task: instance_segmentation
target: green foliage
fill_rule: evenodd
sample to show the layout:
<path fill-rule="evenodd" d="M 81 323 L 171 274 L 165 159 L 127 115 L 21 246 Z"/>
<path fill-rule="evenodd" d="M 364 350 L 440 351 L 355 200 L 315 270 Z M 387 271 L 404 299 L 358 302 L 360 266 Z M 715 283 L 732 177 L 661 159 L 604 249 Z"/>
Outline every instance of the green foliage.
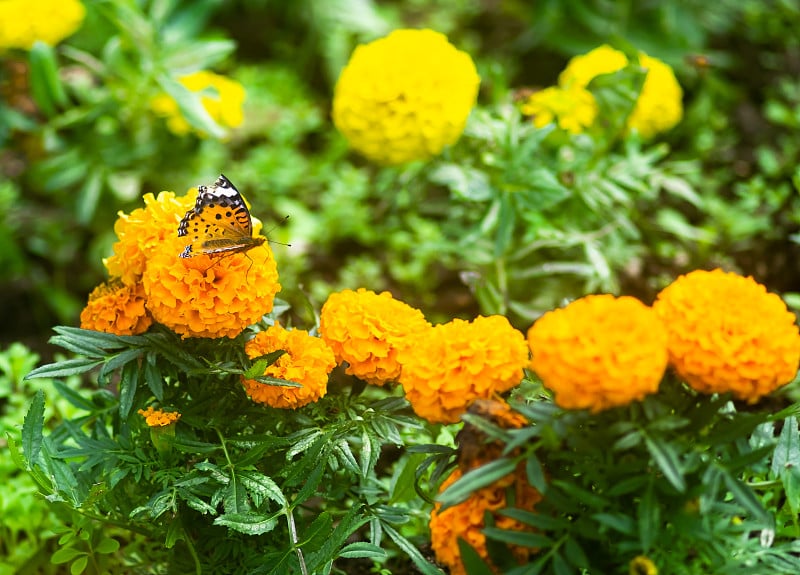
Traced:
<path fill-rule="evenodd" d="M 386 505 L 386 501 L 409 501 L 406 482 L 392 483 L 377 469 L 394 463 L 382 460 L 384 447 L 402 444 L 410 429 L 422 432 L 404 400 L 369 389 L 337 390 L 299 413 L 252 404 L 237 381 L 253 368 L 242 352 L 242 340 L 183 340 L 161 328 L 140 336 L 117 336 L 61 326 L 50 341 L 83 356 L 35 368 L 27 378 L 71 376 L 97 369 L 98 390 L 89 396 L 56 383 L 60 393 L 80 411 L 44 434 L 44 396 L 40 391 L 33 400 L 22 429 L 21 446 L 32 475 L 49 501 L 61 502 L 89 519 L 102 521 L 140 534 L 164 547 L 149 561 L 183 572 L 245 573 L 300 572 L 317 573 L 338 558 L 387 558 L 382 541 L 383 533 L 427 573 L 436 573 L 397 527 L 417 520 L 413 509 Z M 101 555 L 115 552 L 114 541 L 91 529 L 81 538 L 83 522 L 63 535 L 54 562 L 70 562 L 73 572 L 82 572 Z M 180 408 L 181 418 L 174 428 L 148 428 L 137 411 L 155 399 L 160 405 Z M 371 538 L 359 544 L 349 543 L 349 538 L 368 524 Z M 261 370 L 280 353 L 255 361 Z M 110 394 L 103 386 L 118 381 L 119 394 Z M 290 384 L 273 378 L 264 378 L 264 384 Z"/>

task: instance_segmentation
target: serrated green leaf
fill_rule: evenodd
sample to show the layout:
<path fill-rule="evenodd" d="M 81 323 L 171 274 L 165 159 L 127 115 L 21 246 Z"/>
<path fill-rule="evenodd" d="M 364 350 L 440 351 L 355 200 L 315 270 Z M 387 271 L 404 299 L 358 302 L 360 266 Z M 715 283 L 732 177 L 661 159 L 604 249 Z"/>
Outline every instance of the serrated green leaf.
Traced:
<path fill-rule="evenodd" d="M 21 438 L 23 452 L 27 461 L 27 470 L 35 465 L 38 459 L 41 450 L 43 439 L 44 415 L 44 395 L 42 390 L 38 390 L 33 399 L 23 422 Z"/>
<path fill-rule="evenodd" d="M 510 517 L 520 522 L 541 530 L 554 530 L 563 529 L 569 526 L 569 520 L 562 517 L 555 517 L 541 514 L 516 508 L 505 508 L 498 511 L 500 515 Z"/>
<path fill-rule="evenodd" d="M 283 507 L 287 503 L 286 498 L 277 484 L 271 478 L 256 471 L 247 470 L 239 472 L 239 477 L 242 483 L 251 495 L 256 494 L 262 499 L 267 498 L 275 502 Z"/>
<path fill-rule="evenodd" d="M 722 476 L 726 486 L 733 496 L 735 500 L 745 508 L 752 516 L 757 521 L 765 525 L 769 524 L 770 520 L 767 512 L 758 498 L 750 487 L 726 471 L 723 471 Z"/>
<path fill-rule="evenodd" d="M 53 385 L 61 396 L 74 406 L 85 411 L 91 412 L 96 409 L 96 405 L 89 399 L 81 395 L 79 392 L 72 389 L 58 380 L 54 380 Z"/>
<path fill-rule="evenodd" d="M 796 468 L 800 468 L 800 431 L 798 431 L 798 422 L 796 417 L 787 417 L 784 421 L 783 427 L 773 454 L 771 469 L 775 477 L 780 477 L 785 470 L 792 467 Z"/>
<path fill-rule="evenodd" d="M 591 516 L 597 522 L 623 534 L 631 536 L 635 536 L 637 527 L 635 521 L 630 516 L 620 513 L 598 513 Z"/>
<path fill-rule="evenodd" d="M 227 131 L 217 124 L 202 104 L 201 95 L 189 90 L 179 82 L 167 75 L 159 75 L 157 81 L 162 90 L 175 100 L 180 110 L 181 114 L 193 127 L 218 139 L 225 137 Z"/>
<path fill-rule="evenodd" d="M 154 353 L 148 353 L 143 364 L 144 379 L 148 387 L 158 401 L 163 401 L 164 397 L 163 386 L 163 377 L 156 363 L 156 357 Z"/>
<path fill-rule="evenodd" d="M 245 378 L 249 379 L 253 379 L 259 376 L 263 376 L 266 368 L 273 364 L 282 356 L 287 352 L 284 350 L 276 350 L 274 351 L 254 359 L 252 364 L 244 373 Z"/>
<path fill-rule="evenodd" d="M 560 552 L 555 552 L 552 557 L 552 566 L 554 575 L 573 575 L 577 572 L 564 558 Z"/>
<path fill-rule="evenodd" d="M 567 560 L 573 565 L 581 569 L 589 569 L 590 565 L 589 560 L 583 549 L 574 537 L 567 537 L 567 538 L 564 544 L 564 550 Z"/>
<path fill-rule="evenodd" d="M 457 542 L 462 563 L 466 572 L 470 575 L 493 575 L 494 571 L 483 559 L 477 551 L 463 539 L 459 538 Z"/>
<path fill-rule="evenodd" d="M 646 554 L 660 535 L 660 510 L 655 495 L 652 480 L 640 499 L 637 511 L 640 543 L 643 550 Z"/>
<path fill-rule="evenodd" d="M 271 531 L 277 524 L 276 518 L 278 514 L 266 515 L 254 512 L 249 512 L 245 513 L 227 513 L 219 516 L 213 521 L 214 525 L 219 525 L 227 527 L 235 531 L 248 535 L 259 535 Z"/>
<path fill-rule="evenodd" d="M 535 454 L 529 452 L 526 464 L 526 473 L 529 483 L 541 494 L 546 494 L 547 490 L 547 483 L 543 467 Z"/>
<path fill-rule="evenodd" d="M 83 358 L 77 358 L 45 365 L 35 369 L 28 373 L 24 378 L 24 380 L 39 378 L 46 378 L 65 377 L 80 374 L 89 371 L 102 364 L 103 360 L 95 360 Z"/>
<path fill-rule="evenodd" d="M 302 535 L 302 539 L 299 545 L 307 552 L 311 552 L 319 550 L 329 540 L 333 527 L 333 519 L 330 513 L 322 511 L 315 519 Z"/>

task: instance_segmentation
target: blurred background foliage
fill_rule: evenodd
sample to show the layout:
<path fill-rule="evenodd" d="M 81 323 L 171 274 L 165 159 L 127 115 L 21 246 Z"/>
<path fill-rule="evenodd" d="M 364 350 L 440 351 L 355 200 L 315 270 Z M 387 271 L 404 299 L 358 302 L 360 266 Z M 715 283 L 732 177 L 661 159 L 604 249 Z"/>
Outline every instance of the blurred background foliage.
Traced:
<path fill-rule="evenodd" d="M 75 324 L 88 292 L 105 277 L 100 258 L 109 255 L 116 213 L 141 207 L 141 194 L 167 189 L 182 193 L 225 172 L 245 194 L 273 240 L 293 245 L 274 244 L 287 300 L 320 304 L 332 289 L 363 287 L 389 289 L 436 321 L 479 313 L 507 313 L 520 328 L 560 301 L 594 291 L 625 291 L 647 299 L 669 279 L 689 269 L 721 265 L 748 273 L 779 292 L 798 289 L 798 197 L 800 145 L 795 136 L 800 119 L 800 41 L 793 32 L 800 22 L 800 5 L 790 0 L 701 2 L 515 1 L 374 2 L 367 0 L 132 1 L 88 0 L 83 27 L 54 48 L 39 43 L 29 51 L 7 50 L 2 55 L 2 107 L 0 111 L 0 257 L 3 268 L 3 343 L 22 340 L 41 350 L 53 323 Z M 355 46 L 399 27 L 429 27 L 447 34 L 451 42 L 474 57 L 482 80 L 479 103 L 460 142 L 438 159 L 389 168 L 374 166 L 351 151 L 329 121 L 333 85 Z M 653 143 L 624 138 L 561 137 L 533 127 L 514 105 L 521 93 L 553 84 L 569 58 L 606 42 L 627 44 L 664 60 L 674 68 L 684 90 L 685 116 L 679 126 Z M 244 123 L 231 131 L 220 125 L 177 79 L 199 70 L 213 70 L 244 85 Z M 176 136 L 151 102 L 163 92 L 173 97 L 193 130 Z"/>

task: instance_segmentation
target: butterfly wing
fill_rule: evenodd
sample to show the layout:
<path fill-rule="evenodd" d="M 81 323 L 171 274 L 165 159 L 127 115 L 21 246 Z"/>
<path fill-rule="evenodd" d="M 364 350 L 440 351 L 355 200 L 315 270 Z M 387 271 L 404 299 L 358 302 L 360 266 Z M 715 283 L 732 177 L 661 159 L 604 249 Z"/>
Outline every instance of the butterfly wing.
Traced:
<path fill-rule="evenodd" d="M 180 255 L 185 258 L 200 254 L 214 255 L 229 252 L 244 251 L 263 243 L 264 238 L 252 238 L 252 220 L 248 209 L 241 195 L 235 187 L 222 173 L 212 186 L 198 185 L 198 194 L 195 206 L 185 214 L 178 227 L 178 237 L 188 236 L 190 240 L 185 249 Z"/>

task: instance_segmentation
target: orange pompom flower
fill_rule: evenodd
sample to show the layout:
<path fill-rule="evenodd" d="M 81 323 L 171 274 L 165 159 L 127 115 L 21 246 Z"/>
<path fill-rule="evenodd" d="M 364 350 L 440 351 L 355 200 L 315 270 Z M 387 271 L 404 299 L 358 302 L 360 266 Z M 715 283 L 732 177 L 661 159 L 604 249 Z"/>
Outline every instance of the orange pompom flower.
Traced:
<path fill-rule="evenodd" d="M 487 317 L 479 316 L 472 322 L 457 319 L 422 332 L 413 338 L 413 344 L 404 348 L 400 355 L 402 370 L 400 377 L 407 398 L 418 415 L 432 422 L 455 423 L 476 398 L 491 398 L 494 394 L 504 392 L 519 384 L 523 376 L 523 368 L 528 364 L 528 352 L 523 335 L 511 326 L 505 317 L 496 315 Z"/>
<path fill-rule="evenodd" d="M 360 287 L 357 291 L 347 290 L 331 294 L 321 310 L 319 331 L 323 339 L 333 351 L 338 362 L 348 362 L 346 373 L 358 377 L 371 384 L 379 385 L 399 379 L 401 366 L 398 360 L 398 352 L 407 345 L 408 339 L 431 328 L 421 311 L 393 298 L 389 292 L 376 293 Z"/>
<path fill-rule="evenodd" d="M 146 332 L 154 321 L 145 306 L 145 297 L 143 285 L 139 283 L 131 285 L 124 285 L 120 280 L 112 280 L 96 287 L 89 296 L 87 305 L 80 314 L 80 324 L 81 328 L 119 335 L 136 335 Z"/>
<path fill-rule="evenodd" d="M 327 391 L 328 375 L 336 365 L 333 352 L 322 339 L 309 335 L 307 331 L 298 329 L 288 330 L 276 323 L 265 331 L 260 332 L 244 346 L 249 358 L 256 358 L 280 349 L 286 352 L 274 363 L 266 368 L 264 375 L 299 383 L 303 387 L 293 387 L 264 384 L 254 380 L 242 378 L 246 393 L 253 401 L 277 408 L 288 408 L 295 409 L 316 401 L 325 395 Z"/>
<path fill-rule="evenodd" d="M 752 403 L 790 381 L 796 376 L 800 359 L 800 337 L 795 317 L 778 295 L 770 293 L 753 279 L 717 269 L 713 271 L 698 270 L 680 277 L 660 293 L 653 307 L 665 325 L 669 336 L 668 345 L 670 365 L 692 388 L 705 393 L 731 393 L 736 397 Z"/>
<path fill-rule="evenodd" d="M 146 410 L 140 409 L 136 412 L 144 417 L 146 422 L 149 427 L 163 427 L 168 426 L 180 419 L 181 414 L 177 412 L 168 412 L 161 410 L 157 410 L 150 406 Z"/>
<path fill-rule="evenodd" d="M 114 255 L 104 260 L 104 264 L 112 277 L 118 277 L 128 286 L 140 281 L 148 260 L 153 254 L 164 249 L 163 244 L 166 239 L 176 236 L 178 225 L 185 212 L 194 206 L 196 200 L 190 195 L 176 197 L 173 191 L 161 191 L 156 198 L 151 192 L 143 196 L 145 207 L 136 209 L 129 214 L 120 212 L 114 227 L 118 240 L 113 247 Z"/>
<path fill-rule="evenodd" d="M 524 472 L 517 471 L 475 492 L 467 500 L 441 511 L 441 503 L 435 505 L 430 517 L 431 544 L 438 560 L 449 568 L 451 575 L 466 575 L 457 541 L 462 539 L 475 549 L 482 558 L 489 559 L 486 543 L 486 538 L 482 531 L 485 526 L 485 511 L 491 512 L 494 518 L 496 527 L 506 530 L 522 531 L 531 529 L 518 521 L 495 512 L 503 509 L 509 506 L 509 490 L 514 496 L 514 507 L 528 511 L 533 511 L 535 506 L 541 499 L 539 492 L 527 483 Z M 516 560 L 521 564 L 525 562 L 534 549 L 514 545 L 511 550 Z M 462 476 L 461 469 L 457 469 L 442 483 L 440 493 Z"/>
<path fill-rule="evenodd" d="M 214 257 L 202 254 L 189 258 L 179 257 L 186 241 L 176 235 L 162 243 L 158 250 L 149 259 L 143 278 L 148 307 L 154 319 L 184 337 L 233 338 L 272 310 L 275 295 L 281 288 L 278 279 L 277 265 L 270 247 L 265 243 L 246 252 Z"/>
<path fill-rule="evenodd" d="M 590 295 L 575 301 L 564 308 L 548 312 L 536 321 L 528 332 L 528 340 L 532 353 L 531 367 L 549 389 L 555 392 L 555 402 L 565 409 L 589 409 L 593 412 L 629 404 L 657 391 L 667 365 L 667 333 L 653 310 L 634 298 L 625 296 L 617 298 L 611 295 Z"/>

